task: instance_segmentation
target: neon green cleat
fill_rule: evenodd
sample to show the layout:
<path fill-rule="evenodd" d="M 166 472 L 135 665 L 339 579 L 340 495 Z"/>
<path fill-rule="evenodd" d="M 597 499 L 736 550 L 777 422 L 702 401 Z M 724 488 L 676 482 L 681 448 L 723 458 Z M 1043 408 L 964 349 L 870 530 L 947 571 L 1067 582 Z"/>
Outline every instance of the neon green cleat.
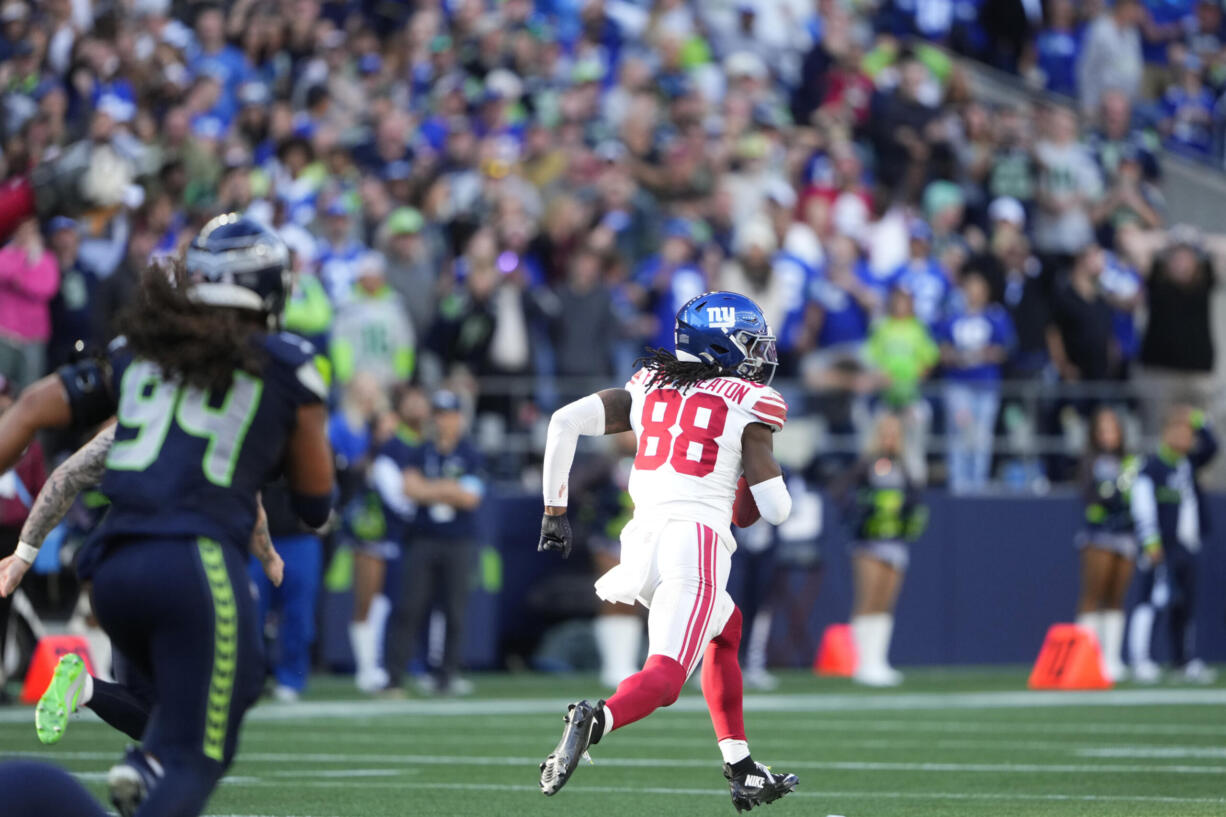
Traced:
<path fill-rule="evenodd" d="M 57 743 L 64 735 L 70 716 L 75 712 L 87 675 L 85 665 L 81 657 L 73 653 L 62 656 L 57 665 L 50 684 L 38 702 L 35 712 L 35 724 L 38 737 L 41 742 L 48 745 Z"/>

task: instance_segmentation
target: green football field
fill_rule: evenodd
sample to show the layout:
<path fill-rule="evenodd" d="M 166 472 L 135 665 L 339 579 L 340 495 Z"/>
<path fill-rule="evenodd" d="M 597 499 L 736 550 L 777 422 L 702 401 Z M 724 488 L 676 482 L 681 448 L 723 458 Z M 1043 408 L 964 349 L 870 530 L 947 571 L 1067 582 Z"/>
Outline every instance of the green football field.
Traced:
<path fill-rule="evenodd" d="M 1026 692 L 1024 668 L 1008 670 L 914 670 L 898 691 L 863 691 L 844 681 L 788 673 L 776 693 L 747 695 L 747 727 L 755 758 L 801 776 L 798 792 L 766 808 L 766 815 L 953 817 L 1226 815 L 1226 687 L 1130 686 L 1094 693 Z M 607 738 L 559 795 L 547 800 L 536 790 L 537 765 L 556 743 L 566 702 L 599 691 L 591 677 L 476 676 L 478 694 L 466 699 L 359 700 L 346 679 L 316 678 L 310 695 L 298 704 L 263 703 L 247 718 L 238 759 L 211 802 L 207 814 L 294 817 L 407 817 L 411 815 L 557 815 L 567 817 L 733 815 L 701 694 L 690 688 L 676 705 Z M 95 792 L 126 740 L 88 714 L 74 721 L 60 746 L 45 748 L 36 741 L 29 707 L 0 709 L 0 755 L 27 754 L 54 761 L 79 774 Z"/>

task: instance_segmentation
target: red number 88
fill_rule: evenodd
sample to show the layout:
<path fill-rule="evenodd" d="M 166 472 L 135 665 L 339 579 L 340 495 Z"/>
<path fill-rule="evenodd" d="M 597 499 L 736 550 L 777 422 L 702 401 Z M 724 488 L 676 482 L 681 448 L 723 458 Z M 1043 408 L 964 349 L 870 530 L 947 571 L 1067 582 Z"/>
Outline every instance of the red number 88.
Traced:
<path fill-rule="evenodd" d="M 656 470 L 668 461 L 677 473 L 697 477 L 706 476 L 714 470 L 718 455 L 718 438 L 725 429 L 728 411 L 727 403 L 715 395 L 699 392 L 684 398 L 676 389 L 658 389 L 646 395 L 641 418 L 641 431 L 634 465 L 636 469 L 645 471 Z M 706 427 L 697 425 L 698 413 L 705 408 L 709 412 Z M 688 456 L 690 446 L 695 443 L 701 446 L 700 457 L 695 460 Z M 679 422 L 680 432 L 674 440 L 671 434 L 671 427 Z M 657 408 L 661 404 L 660 416 L 656 418 Z M 649 443 L 655 439 L 654 447 Z"/>

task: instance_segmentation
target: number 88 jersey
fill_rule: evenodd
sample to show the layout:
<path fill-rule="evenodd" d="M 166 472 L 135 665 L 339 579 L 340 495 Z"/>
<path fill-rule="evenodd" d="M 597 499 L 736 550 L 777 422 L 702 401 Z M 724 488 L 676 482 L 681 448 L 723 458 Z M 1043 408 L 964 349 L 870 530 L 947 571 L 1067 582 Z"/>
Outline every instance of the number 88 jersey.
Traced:
<path fill-rule="evenodd" d="M 641 368 L 625 386 L 632 398 L 630 421 L 638 443 L 629 485 L 636 518 L 668 518 L 699 522 L 719 532 L 731 546 L 730 525 L 737 482 L 742 474 L 742 435 L 746 426 L 757 421 L 779 432 L 786 421 L 787 404 L 775 389 L 736 377 L 719 377 L 697 383 L 683 391 L 671 386 L 646 386 L 652 374 Z"/>

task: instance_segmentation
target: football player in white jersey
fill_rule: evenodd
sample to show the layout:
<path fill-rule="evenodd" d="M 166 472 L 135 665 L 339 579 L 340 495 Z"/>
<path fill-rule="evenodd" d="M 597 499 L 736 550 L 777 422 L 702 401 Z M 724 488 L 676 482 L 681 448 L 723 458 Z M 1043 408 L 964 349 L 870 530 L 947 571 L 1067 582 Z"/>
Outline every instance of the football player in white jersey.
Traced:
<path fill-rule="evenodd" d="M 778 525 L 789 515 L 791 500 L 772 450 L 772 436 L 786 422 L 787 404 L 769 384 L 776 366 L 775 339 L 759 307 L 745 295 L 713 291 L 690 300 L 676 315 L 676 354 L 655 349 L 623 389 L 607 389 L 565 406 L 551 417 L 545 456 L 543 486 L 545 506 L 539 549 L 569 553 L 572 538 L 566 516 L 569 472 L 579 436 L 635 431 L 638 445 L 629 487 L 635 511 L 621 535 L 621 562 L 596 582 L 596 592 L 604 600 L 648 606 L 649 655 L 643 669 L 622 682 L 608 701 L 580 701 L 569 706 L 562 740 L 541 766 L 540 788 L 548 796 L 560 791 L 589 747 L 608 734 L 674 702 L 701 658 L 704 662 L 702 681 L 735 807 L 741 811 L 775 800 L 796 788 L 797 776 L 773 772 L 751 758 L 744 730 L 741 672 L 737 657 L 743 619 L 726 590 L 734 543 L 729 525 L 746 526 L 760 517 Z"/>

